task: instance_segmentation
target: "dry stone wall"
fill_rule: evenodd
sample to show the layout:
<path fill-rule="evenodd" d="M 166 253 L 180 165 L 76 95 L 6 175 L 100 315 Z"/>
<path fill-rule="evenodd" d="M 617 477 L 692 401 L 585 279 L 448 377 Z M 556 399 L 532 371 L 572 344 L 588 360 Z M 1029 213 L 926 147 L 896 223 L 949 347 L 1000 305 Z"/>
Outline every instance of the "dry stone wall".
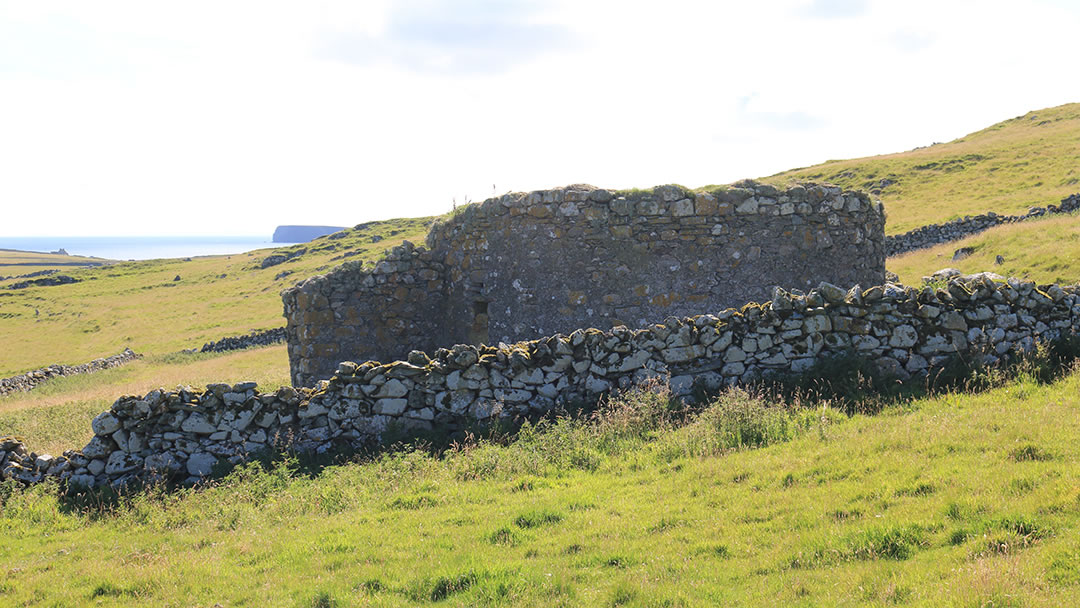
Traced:
<path fill-rule="evenodd" d="M 246 335 L 226 337 L 216 341 L 212 341 L 203 345 L 198 352 L 223 352 L 267 345 L 277 344 L 285 341 L 285 328 L 280 327 L 261 331 L 253 331 Z"/>
<path fill-rule="evenodd" d="M 552 190 L 509 194 L 469 206 L 431 229 L 424 248 L 405 243 L 372 268 L 350 263 L 283 292 L 293 384 L 306 387 L 333 373 L 340 359 L 400 360 L 412 349 L 431 350 L 441 345 L 510 343 L 583 327 L 641 327 L 670 316 L 683 316 L 769 298 L 773 286 L 805 289 L 823 280 L 843 286 L 884 282 L 883 212 L 866 195 L 826 185 L 806 184 L 781 191 L 769 186 L 743 182 L 742 186 L 697 193 L 675 186 L 661 186 L 648 191 L 618 192 L 580 185 Z"/>
<path fill-rule="evenodd" d="M 94 372 L 123 365 L 140 357 L 140 356 L 128 348 L 119 354 L 104 358 L 96 359 L 84 364 L 73 366 L 62 365 L 58 364 L 34 370 L 9 378 L 0 379 L 0 397 L 16 391 L 29 391 L 39 384 L 53 378 Z"/>
<path fill-rule="evenodd" d="M 1061 205 L 1049 205 L 1045 208 L 1041 207 L 1033 207 L 1024 215 L 1000 215 L 990 212 L 972 217 L 968 216 L 940 224 L 927 225 L 900 235 L 885 237 L 885 253 L 889 257 L 964 238 L 1002 224 L 1019 222 L 1055 214 L 1072 213 L 1080 208 L 1080 194 L 1076 194 L 1061 200 Z"/>
<path fill-rule="evenodd" d="M 10 284 L 5 288 L 11 290 L 17 290 L 37 286 L 52 286 L 69 284 L 81 282 L 81 279 L 77 279 L 68 275 L 57 274 L 55 275 L 46 276 L 43 278 L 31 279 Z"/>
<path fill-rule="evenodd" d="M 621 325 L 607 330 L 585 329 L 499 347 L 460 345 L 431 352 L 411 351 L 405 361 L 340 363 L 333 377 L 313 389 L 283 388 L 273 393 L 257 393 L 254 383 L 208 386 L 206 390 L 154 391 L 142 397 L 123 397 L 93 421 L 94 439 L 80 451 L 70 451 L 56 458 L 31 452 L 16 438 L 0 438 L 1 477 L 32 483 L 52 476 L 81 485 L 122 485 L 137 479 L 169 477 L 193 482 L 209 473 L 218 461 L 240 462 L 259 450 L 287 447 L 317 451 L 379 439 L 389 428 L 454 430 L 475 422 L 540 415 L 566 405 L 594 402 L 601 394 L 659 376 L 668 377 L 676 395 L 689 396 L 696 385 L 710 390 L 778 373 L 803 372 L 825 357 L 853 351 L 901 378 L 925 376 L 957 354 L 995 364 L 1045 341 L 1080 331 L 1080 286 L 1041 285 L 1015 279 L 1000 283 L 978 276 L 954 279 L 944 288 L 914 288 L 891 284 L 846 290 L 826 282 L 805 294 L 776 289 L 770 300 L 712 314 L 675 318 L 634 331 Z"/>

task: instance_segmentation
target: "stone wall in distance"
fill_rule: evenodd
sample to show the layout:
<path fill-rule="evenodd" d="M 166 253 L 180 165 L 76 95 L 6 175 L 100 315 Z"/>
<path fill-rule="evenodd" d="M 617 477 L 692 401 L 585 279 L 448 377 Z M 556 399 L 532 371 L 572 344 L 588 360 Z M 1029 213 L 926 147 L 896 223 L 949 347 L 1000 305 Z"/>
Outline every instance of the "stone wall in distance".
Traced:
<path fill-rule="evenodd" d="M 930 224 L 899 235 L 885 237 L 885 245 L 886 255 L 890 257 L 960 239 L 973 235 L 1002 224 L 1020 222 L 1056 214 L 1072 213 L 1080 209 L 1080 194 L 1075 194 L 1062 200 L 1060 205 L 1049 205 L 1045 208 L 1033 207 L 1024 215 L 1001 215 L 991 212 L 974 216 L 967 216 L 939 224 Z"/>

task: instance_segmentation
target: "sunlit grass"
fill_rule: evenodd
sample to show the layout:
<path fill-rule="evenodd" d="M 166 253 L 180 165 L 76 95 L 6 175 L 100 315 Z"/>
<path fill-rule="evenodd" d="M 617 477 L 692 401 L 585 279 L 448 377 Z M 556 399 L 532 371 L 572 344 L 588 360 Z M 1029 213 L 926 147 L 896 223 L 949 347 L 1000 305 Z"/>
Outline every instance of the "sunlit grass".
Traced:
<path fill-rule="evenodd" d="M 0 398 L 0 434 L 13 434 L 23 437 L 36 451 L 58 455 L 67 449 L 80 448 L 92 437 L 90 422 L 98 413 L 105 411 L 122 395 L 143 395 L 159 387 L 170 389 L 182 384 L 202 389 L 207 383 L 254 381 L 259 383 L 260 390 L 271 391 L 290 383 L 287 353 L 284 344 L 224 353 L 158 355 L 135 361 L 124 366 L 93 373 L 53 379 L 28 392 L 19 392 Z"/>
<path fill-rule="evenodd" d="M 204 490 L 141 493 L 105 510 L 60 502 L 50 488 L 4 494 L 0 518 L 0 558 L 7 567 L 0 590 L 11 605 L 141 602 L 156 605 L 413 606 L 417 605 L 610 606 L 814 605 L 1059 606 L 1080 602 L 1080 487 L 1076 483 L 1080 458 L 1080 377 L 1075 374 L 1049 386 L 1022 379 L 981 395 L 951 394 L 915 401 L 874 416 L 846 417 L 828 408 L 793 412 L 736 391 L 690 419 L 666 408 L 663 396 L 640 394 L 614 403 L 595 419 L 556 421 L 529 430 L 513 443 L 478 441 L 437 456 L 415 449 L 331 467 L 310 478 L 289 460 L 269 469 L 250 464 Z M 725 442 L 709 416 L 723 406 L 785 417 L 791 431 L 762 446 Z M 1031 451 L 1041 458 L 1016 457 Z"/>
<path fill-rule="evenodd" d="M 1080 215 L 1067 215 L 1014 224 L 1003 225 L 964 239 L 894 257 L 887 260 L 887 268 L 899 275 L 904 284 L 919 285 L 923 277 L 943 268 L 952 267 L 967 273 L 990 271 L 1007 277 L 1012 276 L 1033 280 L 1039 283 L 1053 283 L 1070 284 L 1080 282 Z M 959 248 L 973 248 L 974 252 L 968 257 L 954 261 L 952 256 Z M 1004 263 L 998 264 L 995 259 L 1000 255 Z"/>
<path fill-rule="evenodd" d="M 954 141 L 905 152 L 857 159 L 829 161 L 819 165 L 780 173 L 763 180 L 782 184 L 796 180 L 824 180 L 849 188 L 869 191 L 886 179 L 895 182 L 883 189 L 880 197 L 887 212 L 886 234 L 897 234 L 925 225 L 992 211 L 1002 214 L 1024 213 L 1029 207 L 1058 204 L 1061 199 L 1080 192 L 1080 104 L 1068 104 L 1033 112 L 1002 122 Z"/>

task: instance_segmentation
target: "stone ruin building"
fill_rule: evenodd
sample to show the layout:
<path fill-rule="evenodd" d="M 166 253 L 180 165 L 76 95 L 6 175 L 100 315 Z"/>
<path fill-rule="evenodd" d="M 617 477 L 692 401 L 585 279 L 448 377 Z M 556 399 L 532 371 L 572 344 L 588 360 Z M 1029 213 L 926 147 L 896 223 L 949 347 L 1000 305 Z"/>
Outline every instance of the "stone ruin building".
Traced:
<path fill-rule="evenodd" d="M 510 343 L 584 328 L 640 327 L 672 317 L 684 317 L 770 299 L 774 288 L 807 289 L 825 281 L 842 286 L 883 284 L 885 268 L 883 208 L 863 194 L 826 185 L 806 184 L 783 190 L 746 182 L 742 186 L 695 192 L 673 185 L 623 193 L 580 184 L 552 190 L 508 194 L 468 206 L 430 228 L 424 248 L 403 242 L 372 268 L 353 261 L 282 292 L 293 385 L 310 386 L 334 373 L 340 361 L 401 360 L 412 350 L 432 351 L 455 344 Z"/>

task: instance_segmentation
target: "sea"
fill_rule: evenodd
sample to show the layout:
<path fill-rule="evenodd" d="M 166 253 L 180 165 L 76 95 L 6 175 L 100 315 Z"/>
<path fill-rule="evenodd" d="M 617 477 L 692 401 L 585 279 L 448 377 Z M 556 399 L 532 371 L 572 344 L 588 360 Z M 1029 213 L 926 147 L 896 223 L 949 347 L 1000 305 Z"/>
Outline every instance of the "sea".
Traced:
<path fill-rule="evenodd" d="M 287 246 L 294 243 L 274 243 L 270 237 L 252 236 L 202 236 L 118 237 L 6 237 L 0 236 L 0 248 L 49 253 L 63 249 L 70 255 L 104 258 L 114 260 L 142 260 L 164 258 L 182 258 L 199 256 L 237 254 L 258 249 Z"/>

